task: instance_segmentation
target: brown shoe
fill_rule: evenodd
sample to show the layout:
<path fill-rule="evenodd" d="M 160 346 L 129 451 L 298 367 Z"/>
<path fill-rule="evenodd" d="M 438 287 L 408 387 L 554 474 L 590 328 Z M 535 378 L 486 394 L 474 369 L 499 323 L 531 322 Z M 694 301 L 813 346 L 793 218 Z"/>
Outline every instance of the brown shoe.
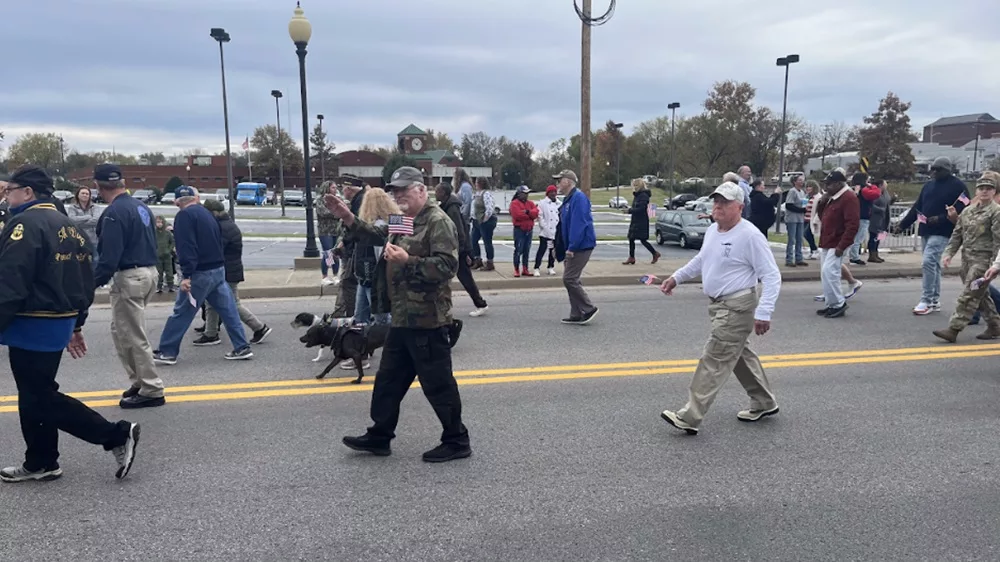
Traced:
<path fill-rule="evenodd" d="M 938 330 L 933 332 L 933 335 L 950 343 L 956 343 L 959 332 L 949 328 L 944 330 Z"/>
<path fill-rule="evenodd" d="M 471 267 L 472 270 L 482 270 L 484 266 L 483 267 L 483 262 L 481 258 L 475 258 Z"/>
<path fill-rule="evenodd" d="M 483 271 L 494 271 L 495 269 L 494 265 L 492 260 L 487 260 L 482 268 Z"/>
<path fill-rule="evenodd" d="M 622 261 L 622 265 L 633 265 L 637 262 L 636 261 L 634 257 L 629 257 L 628 259 L 623 262 Z"/>
<path fill-rule="evenodd" d="M 655 252 L 652 259 L 651 264 L 656 264 L 659 259 L 661 258 L 661 254 L 659 252 Z"/>
<path fill-rule="evenodd" d="M 982 333 L 977 335 L 976 338 L 980 340 L 987 340 L 1000 339 L 1000 326 L 988 326 L 987 330 Z"/>

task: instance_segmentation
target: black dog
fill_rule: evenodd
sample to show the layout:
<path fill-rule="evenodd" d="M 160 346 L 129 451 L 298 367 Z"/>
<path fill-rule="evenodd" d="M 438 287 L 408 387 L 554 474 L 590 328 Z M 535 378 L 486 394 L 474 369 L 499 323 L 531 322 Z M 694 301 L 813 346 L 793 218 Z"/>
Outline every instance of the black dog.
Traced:
<path fill-rule="evenodd" d="M 333 358 L 329 365 L 315 378 L 322 379 L 342 360 L 353 359 L 358 372 L 358 378 L 351 383 L 359 384 L 364 376 L 363 363 L 364 359 L 371 356 L 375 350 L 384 346 L 389 329 L 388 325 L 379 324 L 367 326 L 343 326 L 337 327 L 325 324 L 319 324 L 311 327 L 299 340 L 309 348 L 319 346 L 329 346 L 333 354 Z"/>

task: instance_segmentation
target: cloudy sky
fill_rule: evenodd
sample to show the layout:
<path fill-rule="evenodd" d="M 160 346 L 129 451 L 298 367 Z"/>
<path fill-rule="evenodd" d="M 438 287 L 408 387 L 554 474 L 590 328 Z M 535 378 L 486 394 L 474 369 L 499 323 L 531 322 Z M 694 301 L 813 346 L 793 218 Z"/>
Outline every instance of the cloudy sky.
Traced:
<path fill-rule="evenodd" d="M 680 114 L 697 113 L 712 82 L 728 79 L 748 81 L 758 89 L 758 102 L 780 111 L 783 75 L 774 58 L 797 52 L 803 61 L 792 68 L 788 109 L 813 122 L 859 122 L 889 89 L 913 103 L 911 114 L 915 128 L 944 115 L 991 112 L 1000 118 L 1000 74 L 993 69 L 1000 56 L 1000 35 L 975 31 L 975 22 L 1000 21 L 1000 5 L 984 0 L 949 0 L 947 10 L 930 0 L 842 0 L 836 3 L 778 0 L 621 0 L 611 22 L 593 31 L 593 119 L 595 127 L 611 118 L 631 125 L 667 112 L 667 102 L 681 102 Z M 296 3 L 285 0 L 37 0 L 4 3 L 4 87 L 0 93 L 0 129 L 10 142 L 24 132 L 57 132 L 75 149 L 178 152 L 199 147 L 215 151 L 224 144 L 218 46 L 209 36 L 210 27 L 224 27 L 233 37 L 226 50 L 229 109 L 234 148 L 257 126 L 275 122 L 272 88 L 286 93 L 281 105 L 283 127 L 290 113 L 294 138 L 302 138 L 297 61 L 286 27 Z M 569 0 L 305 0 L 303 6 L 314 27 L 307 62 L 310 117 L 323 112 L 331 139 L 343 150 L 365 143 L 390 144 L 408 123 L 448 132 L 457 141 L 464 132 L 482 131 L 531 141 L 538 150 L 579 130 L 580 23 Z M 608 0 L 595 0 L 595 11 L 604 11 Z"/>

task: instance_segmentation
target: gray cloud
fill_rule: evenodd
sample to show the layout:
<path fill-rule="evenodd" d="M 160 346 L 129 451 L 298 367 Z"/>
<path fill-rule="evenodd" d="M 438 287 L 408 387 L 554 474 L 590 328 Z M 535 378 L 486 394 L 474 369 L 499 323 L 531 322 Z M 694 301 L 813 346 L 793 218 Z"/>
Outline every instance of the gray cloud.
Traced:
<path fill-rule="evenodd" d="M 788 109 L 807 120 L 856 122 L 876 108 L 878 100 L 890 89 L 914 104 L 911 113 L 916 127 L 941 115 L 992 111 L 1000 76 L 987 70 L 1000 54 L 1000 40 L 968 30 L 969 17 L 988 18 L 992 9 L 977 0 L 953 0 L 946 11 L 929 0 L 850 0 L 815 8 L 789 0 L 706 0 L 679 5 L 661 0 L 624 0 L 610 24 L 593 30 L 593 124 L 613 118 L 630 126 L 666 112 L 666 103 L 680 101 L 682 114 L 696 113 L 713 82 L 727 79 L 746 80 L 758 88 L 758 102 L 780 111 L 783 75 L 773 59 L 788 53 L 800 53 L 803 62 L 792 67 Z M 5 75 L 15 78 L 0 93 L 0 125 L 10 139 L 27 131 L 61 132 L 73 148 L 132 151 L 216 148 L 223 144 L 218 49 L 207 33 L 212 26 L 224 26 L 234 38 L 225 48 L 232 137 L 235 146 L 257 126 L 275 121 L 271 89 L 282 89 L 283 128 L 290 121 L 294 137 L 301 138 L 297 61 L 286 28 L 295 3 L 270 0 L 42 0 L 5 6 L 7 22 L 28 21 L 46 13 L 44 37 L 32 26 L 10 26 L 6 39 Z M 307 61 L 310 114 L 324 113 L 331 138 L 343 149 L 363 143 L 387 144 L 409 123 L 451 133 L 453 137 L 476 130 L 528 140 L 541 150 L 552 140 L 574 134 L 579 126 L 579 23 L 568 1 L 373 0 L 348 2 L 307 0 L 303 6 L 315 29 Z M 607 3 L 595 0 L 595 10 Z"/>

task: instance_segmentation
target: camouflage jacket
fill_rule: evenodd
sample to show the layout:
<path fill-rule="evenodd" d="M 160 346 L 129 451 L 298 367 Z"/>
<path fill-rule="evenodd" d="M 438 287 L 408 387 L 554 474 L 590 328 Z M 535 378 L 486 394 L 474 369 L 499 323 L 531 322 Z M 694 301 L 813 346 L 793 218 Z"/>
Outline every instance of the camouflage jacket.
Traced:
<path fill-rule="evenodd" d="M 413 218 L 413 235 L 388 234 L 388 226 L 373 226 L 357 218 L 347 230 L 360 244 L 383 245 L 387 241 L 406 250 L 410 257 L 406 264 L 388 263 L 383 257 L 378 260 L 372 288 L 372 311 L 379 313 L 391 312 L 393 327 L 431 329 L 448 325 L 452 322 L 450 281 L 458 270 L 458 239 L 455 225 L 445 212 L 435 205 L 429 203 Z"/>
<path fill-rule="evenodd" d="M 945 251 L 945 257 L 953 257 L 961 247 L 964 262 L 973 259 L 989 263 L 996 254 L 1000 244 L 1000 205 L 992 201 L 988 205 L 971 204 L 964 209 L 959 216 Z"/>
<path fill-rule="evenodd" d="M 314 198 L 314 204 L 317 227 L 317 236 L 339 236 L 341 228 L 341 220 L 334 216 L 326 207 L 324 201 L 324 196 L 329 193 L 332 186 L 330 182 L 324 182 L 319 188 Z"/>

